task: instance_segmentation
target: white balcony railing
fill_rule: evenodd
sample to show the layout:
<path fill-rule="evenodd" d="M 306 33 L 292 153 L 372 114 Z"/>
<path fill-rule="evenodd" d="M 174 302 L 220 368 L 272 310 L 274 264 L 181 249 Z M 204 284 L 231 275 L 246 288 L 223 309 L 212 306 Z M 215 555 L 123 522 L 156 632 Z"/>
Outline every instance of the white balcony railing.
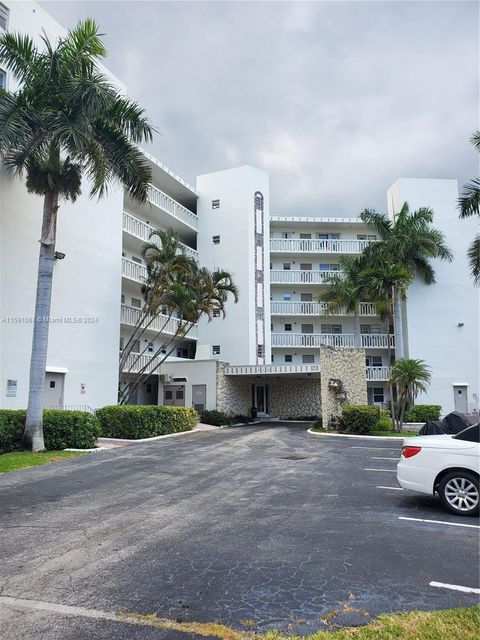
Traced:
<path fill-rule="evenodd" d="M 287 332 L 285 333 L 272 333 L 271 338 L 271 343 L 272 347 L 297 347 L 314 348 L 322 346 L 343 347 L 354 347 L 354 334 L 334 334 L 292 333 Z M 362 335 L 362 347 L 367 348 L 388 348 L 388 336 L 385 334 L 376 334 L 374 335 Z M 393 334 L 390 338 L 390 347 L 394 346 Z"/>
<path fill-rule="evenodd" d="M 153 321 L 149 324 L 147 318 L 142 324 L 142 328 L 148 324 L 148 330 L 165 333 L 166 334 L 175 335 L 179 328 L 181 321 L 177 318 L 169 318 L 166 315 L 160 314 L 153 319 Z M 126 325 L 135 326 L 139 319 L 141 311 L 140 309 L 127 305 L 121 305 L 121 323 Z M 190 329 L 187 335 L 188 338 L 196 339 L 198 334 L 198 329 L 196 325 Z"/>
<path fill-rule="evenodd" d="M 147 274 L 146 267 L 124 257 L 122 260 L 122 275 L 127 278 L 134 280 L 143 284 L 145 282 Z"/>
<path fill-rule="evenodd" d="M 365 240 L 337 240 L 333 239 L 329 240 L 313 239 L 294 239 L 270 238 L 270 251 L 273 253 L 305 253 L 328 254 L 336 253 L 341 254 L 352 254 L 361 253 L 371 241 Z"/>
<path fill-rule="evenodd" d="M 133 373 L 137 373 L 141 370 L 146 366 L 144 373 L 151 373 L 154 368 L 164 356 L 161 358 L 153 358 L 146 355 L 142 355 L 131 353 L 128 357 L 123 367 L 123 371 Z"/>
<path fill-rule="evenodd" d="M 366 367 L 366 377 L 367 381 L 387 381 L 390 379 L 391 367 L 383 366 L 381 367 Z"/>
<path fill-rule="evenodd" d="M 328 314 L 328 304 L 321 302 L 294 302 L 272 301 L 271 304 L 271 314 L 283 316 L 290 315 L 314 315 L 318 316 L 335 315 L 351 315 L 353 314 L 342 311 L 338 311 L 333 314 Z M 376 308 L 374 304 L 370 303 L 360 303 L 360 315 L 376 316 Z"/>
<path fill-rule="evenodd" d="M 150 237 L 151 233 L 156 229 L 154 227 L 140 220 L 134 216 L 125 212 L 123 214 L 123 230 L 127 233 L 146 242 L 152 242 L 158 246 L 161 244 L 159 238 L 155 236 L 151 240 Z M 182 243 L 180 243 L 186 254 L 198 260 L 198 252 L 192 248 Z"/>
<path fill-rule="evenodd" d="M 320 371 L 320 365 L 316 364 L 288 364 L 280 365 L 271 364 L 267 365 L 249 365 L 229 366 L 225 368 L 225 375 L 242 375 L 281 374 L 304 373 L 314 373 Z"/>
<path fill-rule="evenodd" d="M 174 200 L 156 187 L 150 184 L 148 192 L 148 199 L 150 203 L 158 207 L 175 218 L 196 231 L 198 231 L 198 219 L 195 214 Z"/>
<path fill-rule="evenodd" d="M 341 277 L 341 271 L 301 270 L 270 270 L 270 280 L 271 284 L 323 284 L 327 282 L 330 277 Z"/>

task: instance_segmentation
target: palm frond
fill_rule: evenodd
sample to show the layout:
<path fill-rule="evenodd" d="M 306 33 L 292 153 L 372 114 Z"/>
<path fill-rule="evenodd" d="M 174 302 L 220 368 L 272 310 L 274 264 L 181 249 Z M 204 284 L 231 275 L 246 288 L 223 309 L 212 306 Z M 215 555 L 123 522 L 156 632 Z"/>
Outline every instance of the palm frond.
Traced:
<path fill-rule="evenodd" d="M 474 239 L 469 248 L 467 253 L 471 274 L 474 280 L 474 284 L 479 287 L 480 283 L 480 235 L 477 235 Z"/>
<path fill-rule="evenodd" d="M 480 215 L 480 178 L 474 178 L 463 187 L 463 192 L 458 201 L 458 207 L 460 211 L 460 218 L 464 218 L 476 215 Z"/>

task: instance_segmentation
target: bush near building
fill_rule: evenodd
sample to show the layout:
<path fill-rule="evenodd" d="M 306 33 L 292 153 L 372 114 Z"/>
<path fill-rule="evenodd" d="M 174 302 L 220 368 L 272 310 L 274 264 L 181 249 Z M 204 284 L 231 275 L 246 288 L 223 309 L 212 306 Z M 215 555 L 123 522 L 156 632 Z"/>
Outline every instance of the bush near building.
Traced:
<path fill-rule="evenodd" d="M 67 448 L 94 448 L 100 431 L 98 419 L 88 412 L 64 410 L 46 409 L 43 414 L 45 446 L 46 450 L 61 450 Z M 26 417 L 26 410 L 0 410 L 0 454 L 21 449 Z"/>
<path fill-rule="evenodd" d="M 380 408 L 376 406 L 356 404 L 347 404 L 343 406 L 340 425 L 340 430 L 347 433 L 370 434 L 375 430 L 381 416 L 381 412 Z"/>
<path fill-rule="evenodd" d="M 224 412 L 216 410 L 204 410 L 200 412 L 200 422 L 204 424 L 215 426 L 223 426 L 231 424 L 234 422 L 234 419 L 228 414 Z M 244 421 L 244 416 L 237 416 L 239 421 Z"/>
<path fill-rule="evenodd" d="M 441 405 L 434 405 L 420 404 L 413 406 L 405 412 L 404 418 L 404 422 L 426 422 L 429 420 L 438 420 L 440 417 L 441 409 Z"/>
<path fill-rule="evenodd" d="M 101 436 L 128 439 L 140 439 L 187 431 L 191 430 L 198 422 L 198 414 L 192 407 L 182 407 L 151 405 L 111 405 L 97 410 L 96 415 L 100 424 Z"/>

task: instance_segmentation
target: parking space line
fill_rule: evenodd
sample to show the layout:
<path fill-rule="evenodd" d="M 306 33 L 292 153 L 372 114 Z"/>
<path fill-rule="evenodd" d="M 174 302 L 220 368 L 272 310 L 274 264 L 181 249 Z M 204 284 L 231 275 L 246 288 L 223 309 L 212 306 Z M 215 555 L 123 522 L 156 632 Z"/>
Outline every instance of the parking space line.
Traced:
<path fill-rule="evenodd" d="M 472 588 L 459 585 L 454 585 L 432 581 L 429 584 L 429 586 L 434 587 L 452 590 L 467 593 L 480 594 L 480 589 L 476 588 Z"/>
<path fill-rule="evenodd" d="M 398 451 L 402 450 L 398 447 L 380 447 L 360 446 L 352 446 L 349 448 L 356 448 L 374 450 L 383 450 Z"/>
<path fill-rule="evenodd" d="M 403 491 L 404 489 L 400 487 L 393 487 L 381 486 L 377 486 L 375 487 L 379 489 L 392 490 L 398 490 Z"/>
<path fill-rule="evenodd" d="M 365 468 L 364 471 L 372 471 L 387 472 L 396 473 L 396 469 L 387 469 L 369 468 Z"/>
<path fill-rule="evenodd" d="M 440 524 L 452 526 L 480 529 L 480 525 L 474 525 L 470 524 L 458 523 L 443 521 L 424 519 L 409 517 L 404 517 L 400 516 L 398 519 L 402 520 L 422 522 L 427 523 Z"/>

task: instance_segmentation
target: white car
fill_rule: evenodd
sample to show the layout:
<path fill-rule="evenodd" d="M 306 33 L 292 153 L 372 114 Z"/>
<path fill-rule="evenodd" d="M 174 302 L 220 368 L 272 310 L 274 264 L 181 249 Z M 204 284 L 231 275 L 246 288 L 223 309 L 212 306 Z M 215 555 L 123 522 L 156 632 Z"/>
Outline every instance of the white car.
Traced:
<path fill-rule="evenodd" d="M 443 504 L 452 512 L 458 515 L 477 515 L 479 511 L 480 443 L 480 425 L 476 424 L 455 435 L 446 434 L 422 436 L 405 439 L 400 460 L 397 466 L 397 479 L 401 487 L 408 490 L 431 495 L 438 494 Z"/>

